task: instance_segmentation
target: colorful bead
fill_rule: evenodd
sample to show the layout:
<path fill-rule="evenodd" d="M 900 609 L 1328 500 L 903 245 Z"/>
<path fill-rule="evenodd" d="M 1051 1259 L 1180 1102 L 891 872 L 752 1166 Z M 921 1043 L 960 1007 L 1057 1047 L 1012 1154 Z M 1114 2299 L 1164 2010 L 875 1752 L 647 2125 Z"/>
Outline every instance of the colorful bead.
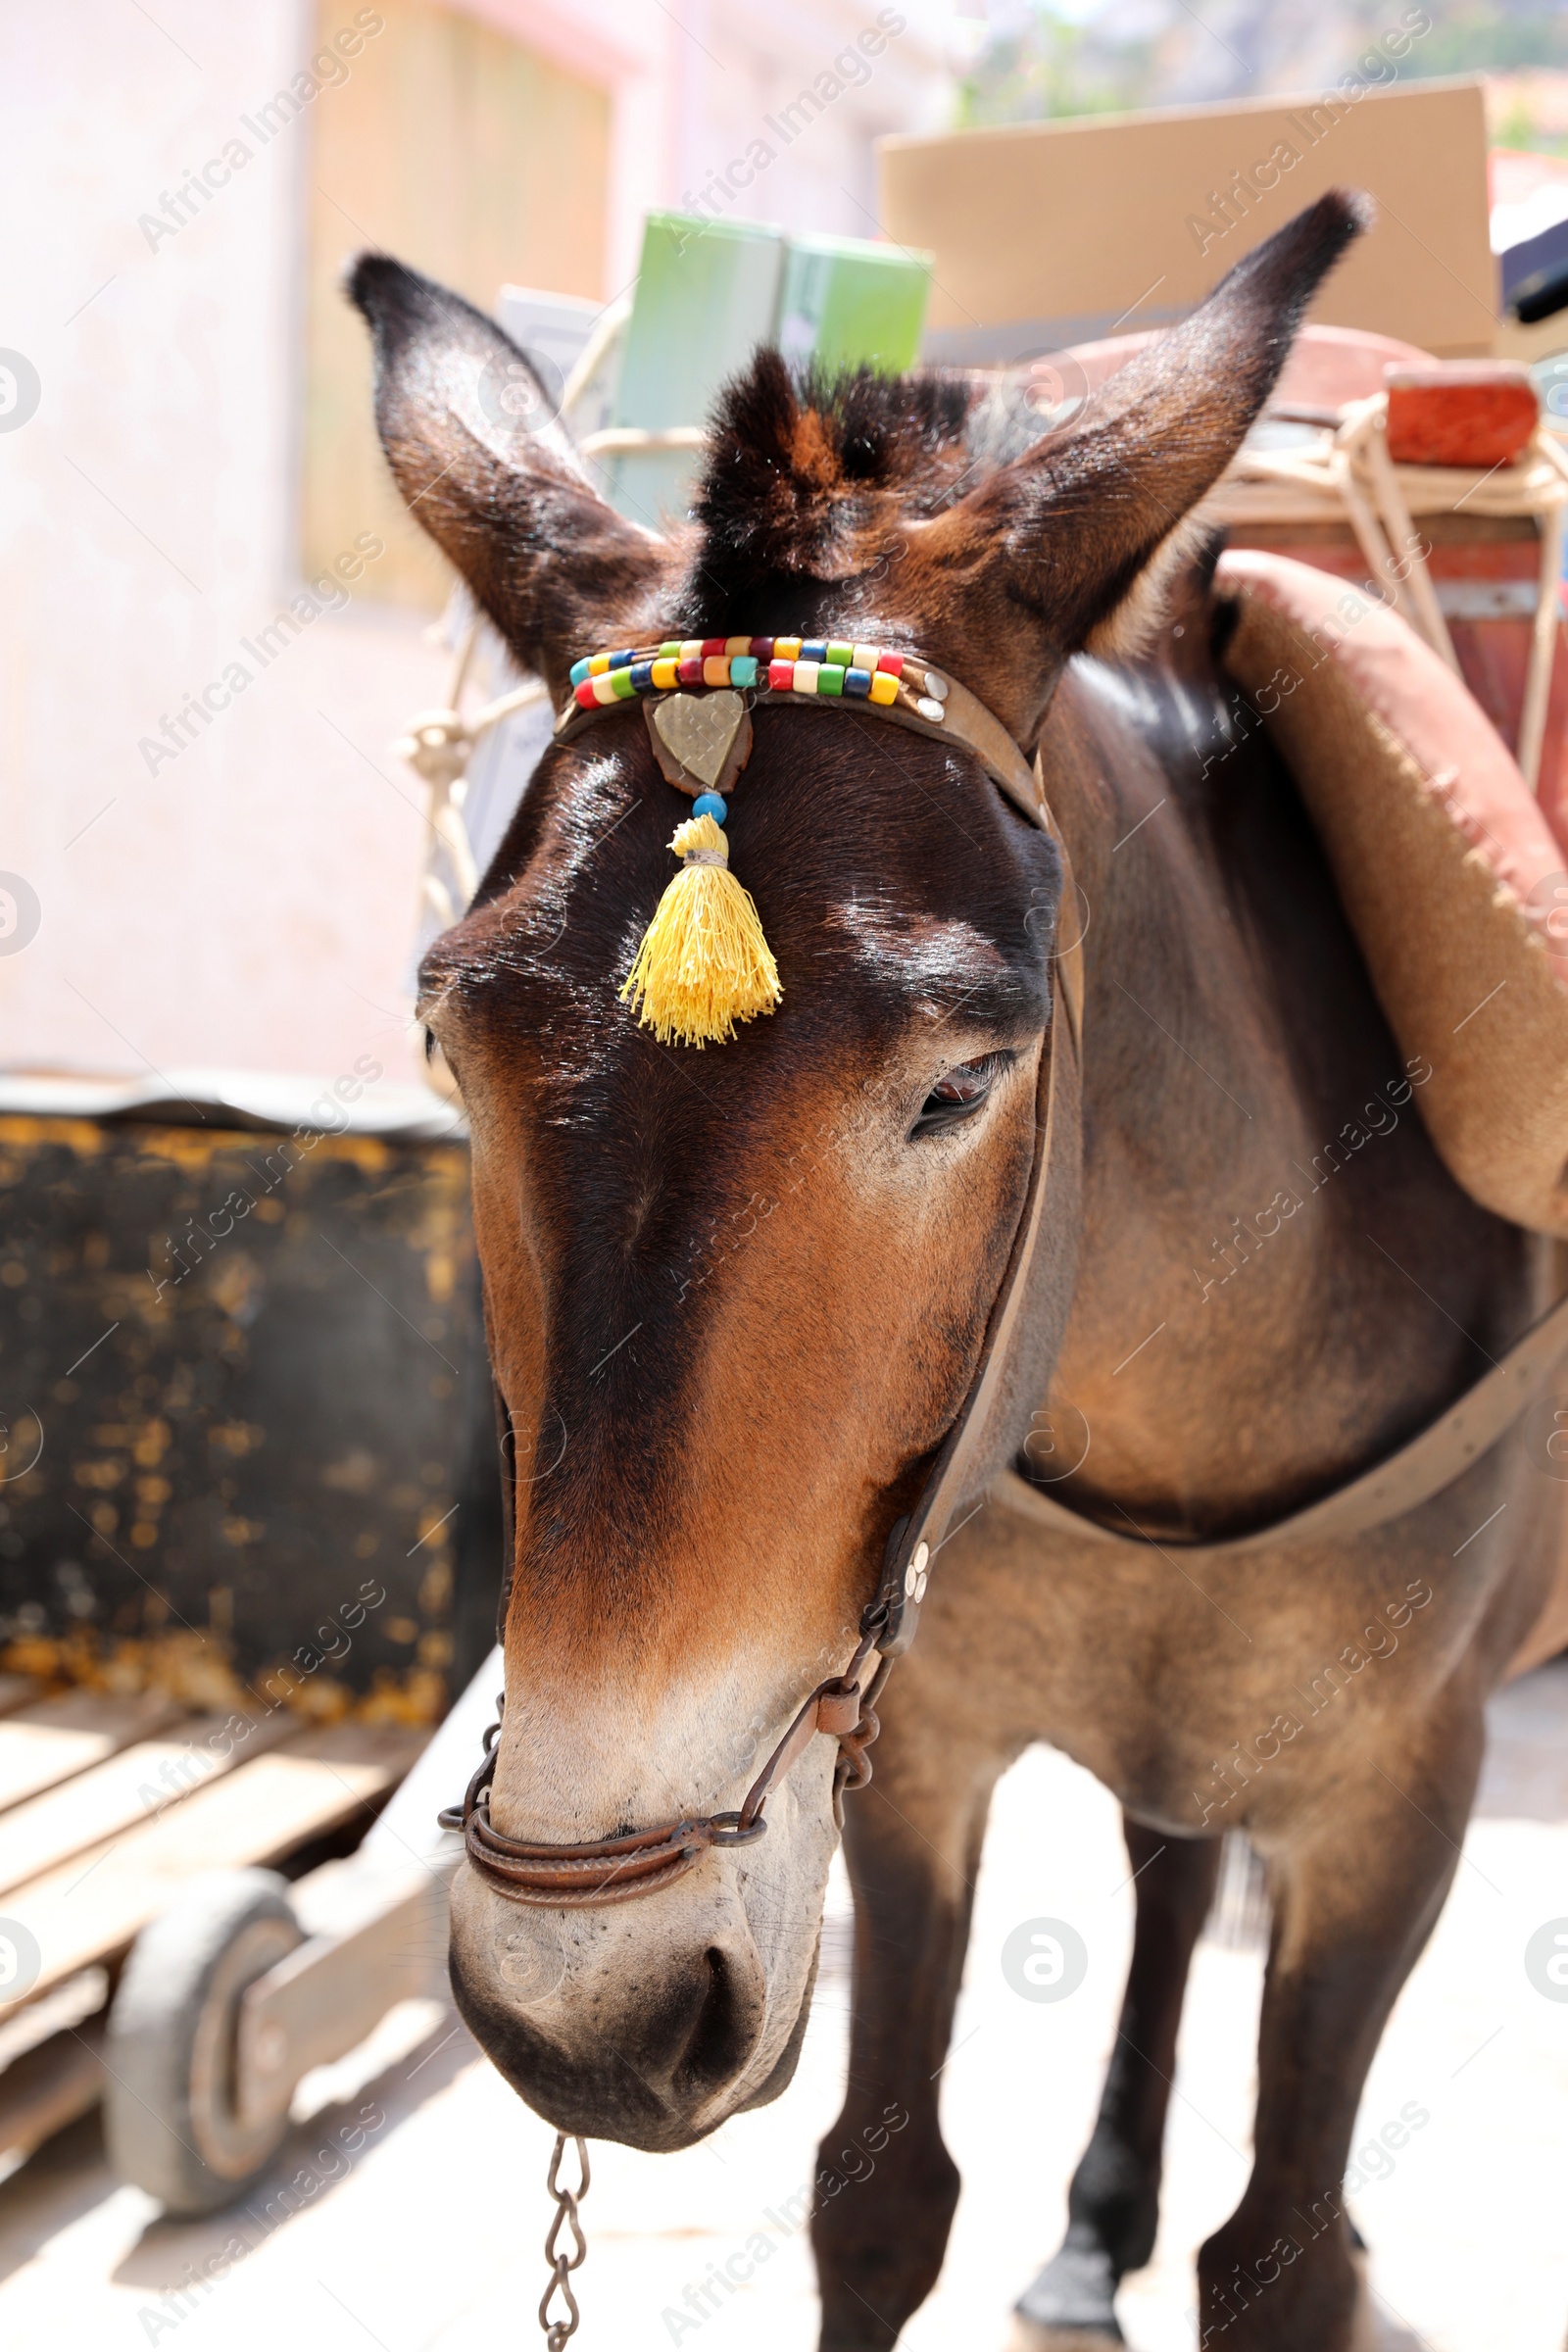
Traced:
<path fill-rule="evenodd" d="M 764 685 L 775 692 L 866 700 L 886 710 L 902 699 L 927 723 L 938 727 L 946 722 L 950 682 L 944 674 L 871 645 L 841 640 L 735 636 L 662 641 L 656 646 L 601 652 L 575 661 L 568 671 L 573 703 L 585 711 L 647 693 L 662 694 L 688 687 L 750 690 Z M 701 807 L 723 822 L 724 805 L 720 795 L 707 794 Z"/>
<path fill-rule="evenodd" d="M 693 816 L 710 815 L 721 827 L 727 819 L 727 804 L 721 796 L 711 792 L 704 792 L 697 797 L 693 805 Z"/>

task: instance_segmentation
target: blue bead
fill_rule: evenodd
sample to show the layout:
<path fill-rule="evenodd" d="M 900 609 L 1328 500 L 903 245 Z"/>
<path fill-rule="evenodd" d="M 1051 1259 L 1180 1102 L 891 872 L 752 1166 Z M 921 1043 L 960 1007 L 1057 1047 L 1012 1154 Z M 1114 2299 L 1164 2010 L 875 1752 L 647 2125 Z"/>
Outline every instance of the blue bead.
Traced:
<path fill-rule="evenodd" d="M 851 665 L 845 672 L 843 691 L 846 696 L 867 698 L 870 690 L 870 671 Z"/>
<path fill-rule="evenodd" d="M 590 658 L 583 658 L 572 664 L 569 673 L 570 684 L 574 687 L 580 684 L 588 677 L 590 670 Z"/>
<path fill-rule="evenodd" d="M 827 661 L 827 641 L 803 641 L 799 659 L 820 664 Z"/>
<path fill-rule="evenodd" d="M 634 691 L 640 693 L 650 691 L 652 687 L 652 662 L 634 662 L 631 666 L 631 678 Z"/>
<path fill-rule="evenodd" d="M 633 663 L 635 656 L 635 648 L 612 652 L 609 658 L 609 668 L 613 669 L 629 666 Z"/>
<path fill-rule="evenodd" d="M 727 816 L 727 805 L 723 798 L 715 793 L 706 792 L 696 798 L 693 808 L 693 816 L 710 815 L 721 826 L 725 821 Z"/>

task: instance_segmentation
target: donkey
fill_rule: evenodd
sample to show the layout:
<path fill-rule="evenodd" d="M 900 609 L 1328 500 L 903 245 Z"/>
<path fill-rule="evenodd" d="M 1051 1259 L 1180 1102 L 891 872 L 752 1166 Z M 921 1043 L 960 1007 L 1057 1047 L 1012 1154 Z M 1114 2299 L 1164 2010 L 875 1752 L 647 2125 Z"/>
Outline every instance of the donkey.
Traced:
<path fill-rule="evenodd" d="M 1015 1381 L 973 1495 L 1011 1462 L 1048 1471 L 1086 1532 L 983 1508 L 933 1565 L 922 1637 L 890 1685 L 873 1782 L 844 1830 L 857 1905 L 852 2063 L 813 2216 L 825 2352 L 889 2346 L 936 2281 L 959 2187 L 936 2113 L 991 1788 L 1021 1750 L 1046 1740 L 1094 1772 L 1121 1802 L 1138 1912 L 1121 2030 L 1060 2250 L 1021 2299 L 1019 2339 L 1040 2351 L 1117 2342 L 1116 2286 L 1151 2254 L 1183 1981 L 1215 1885 L 1219 1830 L 1240 1827 L 1266 1862 L 1272 1913 L 1252 2174 L 1240 2207 L 1200 2253 L 1201 2338 L 1250 2352 L 1347 2352 L 1357 2321 L 1356 2238 L 1340 2195 L 1361 2085 L 1392 2004 L 1446 1899 L 1477 1777 L 1485 1698 L 1536 1619 L 1550 1578 L 1551 1494 L 1510 1436 L 1430 1502 L 1371 1534 L 1284 1552 L 1202 1550 L 1332 1490 L 1434 1419 L 1541 1310 L 1549 1251 L 1459 1192 L 1413 1115 L 1398 1116 L 1220 1288 L 1220 1236 L 1296 1184 L 1316 1151 L 1404 1071 L 1290 776 L 1257 729 L 1218 763 L 1236 699 L 1219 672 L 1228 613 L 1195 512 L 1263 408 L 1308 300 L 1365 214 L 1332 193 L 1244 259 L 1200 309 L 1054 436 L 951 378 L 797 380 L 766 351 L 722 399 L 691 519 L 659 533 L 601 503 L 559 427 L 518 431 L 483 393 L 518 356 L 482 315 L 383 256 L 361 257 L 350 289 L 374 332 L 378 430 L 403 498 L 559 705 L 574 659 L 601 647 L 753 629 L 875 640 L 940 661 L 1039 762 L 1078 881 L 963 750 L 842 710 L 813 716 L 761 700 L 733 835 L 778 960 L 783 1004 L 714 1051 L 660 1045 L 616 999 L 687 806 L 662 778 L 640 711 L 617 708 L 547 753 L 471 908 L 426 958 L 421 1012 L 467 1104 L 490 1347 L 514 1458 L 504 1713 L 490 1805 L 503 1834 L 560 1844 L 735 1803 L 807 1686 L 843 1668 L 883 1556 L 972 1380 L 1033 1165 L 1041 1057 L 1059 1050 L 1058 969 L 1082 952 L 1082 1182 L 1045 1237 Z M 708 1853 L 672 1886 L 612 1908 L 514 1904 L 471 1868 L 454 1886 L 451 1969 L 460 2010 L 506 2079 L 558 2128 L 656 2150 L 682 2148 L 788 2084 L 808 2010 L 834 1825 L 832 1741 L 814 1740 L 776 1788 L 766 1837 Z M 910 2119 L 855 2194 L 836 2195 L 833 2153 L 899 2103 Z M 1312 1678 L 1388 1624 L 1387 1661 L 1308 1710 Z"/>

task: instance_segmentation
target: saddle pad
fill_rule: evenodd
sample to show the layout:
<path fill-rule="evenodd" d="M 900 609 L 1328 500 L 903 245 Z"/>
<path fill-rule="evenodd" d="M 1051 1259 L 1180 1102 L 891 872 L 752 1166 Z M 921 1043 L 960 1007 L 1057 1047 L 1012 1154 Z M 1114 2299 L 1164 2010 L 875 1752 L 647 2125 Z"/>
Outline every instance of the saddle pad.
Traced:
<path fill-rule="evenodd" d="M 1524 1227 L 1568 1238 L 1568 845 L 1556 840 L 1514 761 L 1468 690 L 1394 612 L 1330 573 L 1266 553 L 1231 551 L 1220 560 L 1215 592 L 1238 610 L 1223 664 L 1251 701 L 1295 778 L 1325 850 L 1383 1008 L 1403 1054 L 1428 1059 L 1433 1073 L 1416 1096 L 1429 1131 L 1451 1175 L 1480 1204 Z"/>

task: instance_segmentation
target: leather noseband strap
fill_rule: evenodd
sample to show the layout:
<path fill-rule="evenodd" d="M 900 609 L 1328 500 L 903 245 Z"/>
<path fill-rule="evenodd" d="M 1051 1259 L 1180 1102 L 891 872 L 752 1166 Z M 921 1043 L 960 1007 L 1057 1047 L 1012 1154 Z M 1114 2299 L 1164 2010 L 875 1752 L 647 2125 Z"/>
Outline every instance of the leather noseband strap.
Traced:
<path fill-rule="evenodd" d="M 543 1844 L 512 1839 L 494 1829 L 489 1818 L 489 1789 L 495 1772 L 503 1696 L 498 1698 L 498 1720 L 486 1735 L 485 1755 L 461 1803 L 439 1814 L 440 1826 L 463 1833 L 469 1862 L 498 1892 L 522 1905 L 573 1908 L 613 1904 L 660 1890 L 685 1875 L 710 1847 L 739 1847 L 759 1840 L 767 1827 L 762 1811 L 766 1796 L 820 1731 L 838 1739 L 841 1747 L 834 1778 L 835 1816 L 842 1828 L 842 1795 L 871 1779 L 871 1766 L 865 1751 L 880 1730 L 872 1702 L 892 1661 L 884 1660 L 863 1692 L 858 1679 L 875 1645 L 875 1632 L 864 1634 L 844 1675 L 825 1682 L 806 1701 L 750 1788 L 739 1810 L 676 1822 L 583 1844 Z"/>

